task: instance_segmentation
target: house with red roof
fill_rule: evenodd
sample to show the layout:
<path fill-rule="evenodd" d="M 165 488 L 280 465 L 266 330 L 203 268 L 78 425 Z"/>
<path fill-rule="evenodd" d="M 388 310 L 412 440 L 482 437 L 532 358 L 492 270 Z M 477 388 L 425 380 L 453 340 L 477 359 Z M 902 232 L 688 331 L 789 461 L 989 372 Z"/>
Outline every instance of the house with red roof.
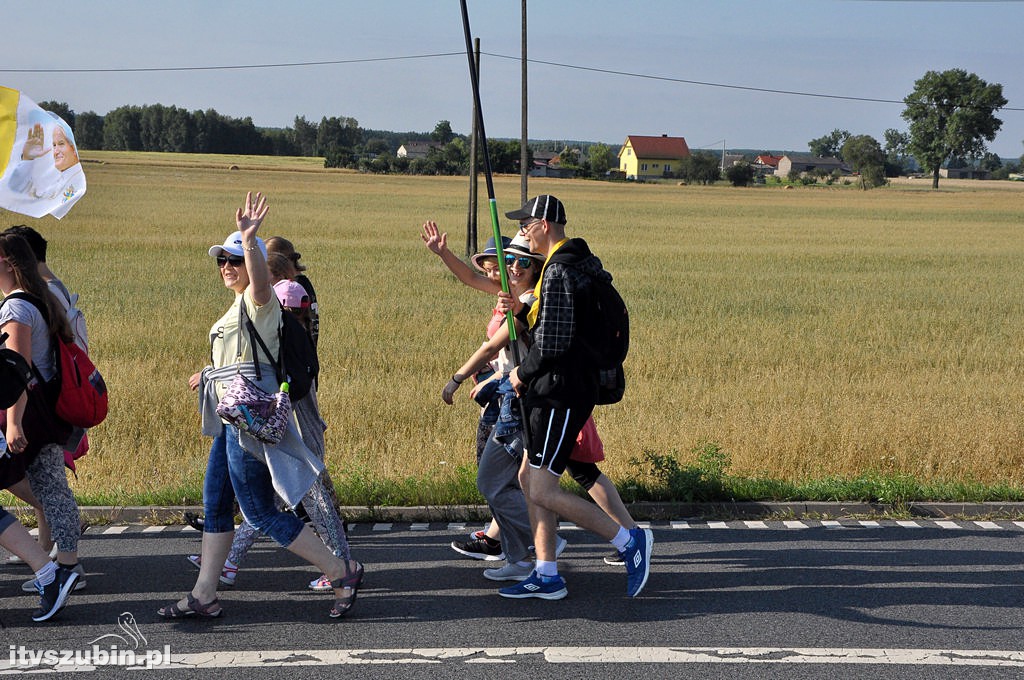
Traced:
<path fill-rule="evenodd" d="M 691 155 L 684 137 L 671 137 L 664 135 L 657 136 L 628 135 L 619 153 L 619 170 L 625 174 L 626 179 L 651 179 L 667 177 L 678 171 L 683 160 Z"/>

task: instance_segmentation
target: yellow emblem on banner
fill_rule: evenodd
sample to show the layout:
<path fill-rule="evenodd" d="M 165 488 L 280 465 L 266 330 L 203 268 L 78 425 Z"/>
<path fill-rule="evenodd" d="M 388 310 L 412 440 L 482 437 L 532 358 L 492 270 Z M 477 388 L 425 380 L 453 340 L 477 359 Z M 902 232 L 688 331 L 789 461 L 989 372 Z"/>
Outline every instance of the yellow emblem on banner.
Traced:
<path fill-rule="evenodd" d="M 0 86 L 0 177 L 4 174 L 12 150 L 17 128 L 17 112 L 20 95 L 19 91 Z"/>

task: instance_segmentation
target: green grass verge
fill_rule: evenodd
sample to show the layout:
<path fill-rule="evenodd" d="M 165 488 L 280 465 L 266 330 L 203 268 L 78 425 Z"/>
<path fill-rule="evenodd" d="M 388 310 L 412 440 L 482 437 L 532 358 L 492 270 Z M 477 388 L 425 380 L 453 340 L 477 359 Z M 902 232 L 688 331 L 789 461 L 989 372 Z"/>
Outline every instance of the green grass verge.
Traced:
<path fill-rule="evenodd" d="M 704 443 L 684 455 L 677 451 L 662 454 L 649 450 L 630 460 L 632 472 L 617 484 L 623 500 L 628 503 L 643 502 L 845 502 L 884 503 L 899 507 L 913 502 L 1024 502 L 1024 488 L 1003 484 L 989 484 L 967 481 L 941 481 L 921 482 L 906 474 L 878 471 L 870 471 L 852 478 L 826 477 L 797 481 L 729 475 L 730 458 L 716 443 Z M 411 476 L 395 480 L 374 475 L 369 461 L 362 461 L 348 467 L 345 474 L 332 476 L 341 504 L 372 509 L 394 506 L 433 506 L 480 505 L 486 503 L 475 487 L 476 467 L 467 463 L 427 477 Z M 81 506 L 141 506 L 202 505 L 202 478 L 194 476 L 178 486 L 141 493 L 126 493 L 117 488 L 99 493 L 75 494 Z M 23 505 L 7 492 L 1 492 L 0 505 Z M 563 483 L 565 489 L 586 496 L 578 486 L 566 479 Z"/>

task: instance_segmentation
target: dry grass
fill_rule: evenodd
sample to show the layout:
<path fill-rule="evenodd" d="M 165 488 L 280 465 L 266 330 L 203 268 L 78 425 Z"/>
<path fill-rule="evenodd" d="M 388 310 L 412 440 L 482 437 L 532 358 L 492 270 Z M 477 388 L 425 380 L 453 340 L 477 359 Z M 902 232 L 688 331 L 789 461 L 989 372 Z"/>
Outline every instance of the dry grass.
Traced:
<path fill-rule="evenodd" d="M 588 238 L 632 307 L 633 337 L 625 402 L 599 410 L 598 421 L 610 457 L 605 470 L 618 479 L 641 450 L 686 452 L 701 441 L 717 441 L 733 460 L 732 472 L 793 479 L 881 470 L 934 479 L 1024 483 L 1020 406 L 1024 392 L 1021 339 L 1024 335 L 1021 191 L 989 190 L 984 182 L 931 191 L 912 185 L 865 192 L 849 188 L 747 189 L 532 180 L 530 193 L 554 192 L 568 204 L 570 233 Z M 464 242 L 466 178 L 377 177 L 316 170 L 303 160 L 147 157 L 91 153 L 88 194 L 64 221 L 45 220 L 36 225 L 51 241 L 51 265 L 83 298 L 95 357 L 112 390 L 112 415 L 92 434 L 93 452 L 82 462 L 76 492 L 115 505 L 158 491 L 164 503 L 197 495 L 209 442 L 199 436 L 195 399 L 185 380 L 206 362 L 208 329 L 230 302 L 206 250 L 233 229 L 233 212 L 248 189 L 265 191 L 273 205 L 264 235 L 283 234 L 295 242 L 318 289 L 322 311 L 322 393 L 332 473 L 442 483 L 473 457 L 474 408 L 465 393 L 452 408 L 440 401 L 440 388 L 479 341 L 491 300 L 460 285 L 422 245 L 417 234 L 424 219 L 435 219 L 448 229 L 456 252 Z M 518 205 L 519 178 L 496 178 L 500 212 Z M 489 231 L 487 212 L 481 209 L 481 243 Z M 7 213 L 0 225 L 23 221 Z"/>

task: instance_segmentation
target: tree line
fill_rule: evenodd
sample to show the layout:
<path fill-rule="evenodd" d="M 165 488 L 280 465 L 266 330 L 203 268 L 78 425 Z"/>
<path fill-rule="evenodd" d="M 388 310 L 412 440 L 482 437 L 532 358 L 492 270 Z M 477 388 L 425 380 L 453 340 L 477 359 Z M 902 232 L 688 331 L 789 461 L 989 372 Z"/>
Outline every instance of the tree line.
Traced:
<path fill-rule="evenodd" d="M 257 127 L 250 117 L 239 118 L 223 115 L 212 109 L 191 111 L 174 106 L 154 105 L 124 105 L 101 115 L 91 111 L 77 113 L 64 102 L 43 101 L 39 107 L 56 113 L 72 127 L 77 147 L 86 150 L 140 151 L 323 157 L 325 167 L 350 168 L 368 172 L 450 175 L 468 174 L 470 149 L 469 136 L 454 134 L 449 121 L 439 121 L 432 132 L 397 132 L 362 128 L 353 117 L 323 117 L 318 123 L 296 115 L 292 126 L 284 128 Z M 492 170 L 497 173 L 519 173 L 521 143 L 517 140 L 489 140 L 488 147 Z M 410 159 L 396 157 L 399 146 L 412 141 L 431 141 L 439 143 L 425 158 Z M 581 148 L 564 146 L 569 163 L 578 174 L 590 174 L 590 157 L 581 155 Z M 596 145 L 596 171 L 603 174 L 615 161 L 614 153 L 605 145 Z M 483 168 L 483 158 L 480 154 L 477 165 Z M 531 148 L 527 159 L 532 163 Z"/>

